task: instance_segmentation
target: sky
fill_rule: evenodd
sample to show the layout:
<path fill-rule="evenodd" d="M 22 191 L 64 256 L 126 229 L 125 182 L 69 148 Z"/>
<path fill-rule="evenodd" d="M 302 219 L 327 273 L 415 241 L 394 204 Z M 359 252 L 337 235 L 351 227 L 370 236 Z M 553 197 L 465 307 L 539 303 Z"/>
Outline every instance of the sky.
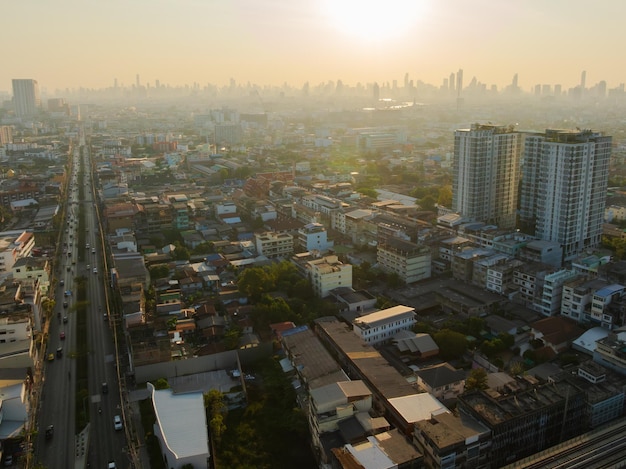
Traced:
<path fill-rule="evenodd" d="M 626 81 L 626 69 L 620 49 L 626 44 L 626 0 L 176 0 L 4 0 L 0 40 L 3 51 L 0 72 L 0 90 L 11 91 L 11 78 L 35 78 L 46 91 L 76 87 L 97 88 L 112 87 L 116 77 L 120 85 L 131 86 L 139 73 L 142 85 L 160 83 L 175 86 L 194 83 L 224 85 L 232 78 L 239 83 L 297 86 L 341 80 L 344 84 L 402 82 L 407 72 L 410 79 L 438 85 L 453 72 L 463 68 L 465 85 L 475 76 L 479 82 L 503 87 L 509 84 L 517 72 L 520 86 L 528 91 L 536 84 L 561 84 L 564 89 L 578 85 L 584 69 L 589 87 L 604 79 L 610 89 Z"/>

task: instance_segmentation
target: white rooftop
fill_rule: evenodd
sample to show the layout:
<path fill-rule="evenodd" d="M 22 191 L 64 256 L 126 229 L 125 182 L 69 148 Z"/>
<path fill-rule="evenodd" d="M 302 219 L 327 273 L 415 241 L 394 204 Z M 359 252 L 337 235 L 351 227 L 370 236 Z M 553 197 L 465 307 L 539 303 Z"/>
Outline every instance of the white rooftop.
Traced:
<path fill-rule="evenodd" d="M 449 413 L 449 410 L 438 400 L 429 393 L 421 393 L 389 399 L 389 402 L 408 423 L 413 423 L 425 420 L 430 419 L 432 415 L 437 415 L 443 413 Z"/>
<path fill-rule="evenodd" d="M 207 426 L 203 395 L 200 391 L 175 395 L 171 389 L 159 390 L 152 389 L 152 399 L 157 421 L 168 447 L 179 459 L 201 454 L 209 454 Z"/>

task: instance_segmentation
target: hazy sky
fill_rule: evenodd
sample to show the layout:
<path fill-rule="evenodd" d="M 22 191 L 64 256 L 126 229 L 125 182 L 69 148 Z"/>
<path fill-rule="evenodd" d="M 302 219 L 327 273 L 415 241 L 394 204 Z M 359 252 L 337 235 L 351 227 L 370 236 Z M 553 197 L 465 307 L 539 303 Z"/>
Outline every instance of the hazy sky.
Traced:
<path fill-rule="evenodd" d="M 626 81 L 622 49 L 626 43 L 626 0 L 212 0 L 4 0 L 0 32 L 3 55 L 0 70 L 0 90 L 11 91 L 11 78 L 36 78 L 42 88 L 109 87 L 117 77 L 119 84 L 132 85 L 139 73 L 142 84 L 159 82 L 174 85 L 197 83 L 226 84 L 231 77 L 241 83 L 302 85 L 341 79 L 345 84 L 403 81 L 404 75 L 438 85 L 451 73 L 463 68 L 465 85 L 475 76 L 482 83 L 506 86 L 517 72 L 520 86 L 528 90 L 532 85 L 561 83 L 565 89 L 579 83 L 582 69 L 587 71 L 587 87 L 606 79 L 609 89 Z"/>

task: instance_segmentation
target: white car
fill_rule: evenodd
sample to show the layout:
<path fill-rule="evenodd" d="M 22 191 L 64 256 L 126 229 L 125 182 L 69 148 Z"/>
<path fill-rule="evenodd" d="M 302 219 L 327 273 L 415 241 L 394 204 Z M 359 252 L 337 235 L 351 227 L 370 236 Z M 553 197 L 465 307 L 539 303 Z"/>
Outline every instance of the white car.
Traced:
<path fill-rule="evenodd" d="M 121 418 L 119 415 L 115 415 L 114 418 L 114 428 L 116 431 L 124 429 L 123 428 L 123 426 Z"/>
<path fill-rule="evenodd" d="M 117 467 L 115 462 L 114 461 L 110 461 L 107 466 L 107 469 L 116 469 L 116 467 Z"/>
<path fill-rule="evenodd" d="M 93 270 L 93 274 L 97 274 L 98 272 L 96 267 L 94 267 Z"/>

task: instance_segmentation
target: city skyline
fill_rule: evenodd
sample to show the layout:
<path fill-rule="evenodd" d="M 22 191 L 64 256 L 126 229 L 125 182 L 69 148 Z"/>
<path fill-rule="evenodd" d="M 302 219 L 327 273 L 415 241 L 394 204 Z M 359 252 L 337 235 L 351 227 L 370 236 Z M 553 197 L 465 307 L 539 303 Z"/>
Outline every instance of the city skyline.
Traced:
<path fill-rule="evenodd" d="M 4 41 L 11 41 L 0 76 L 0 91 L 10 91 L 12 78 L 35 78 L 43 90 L 112 87 L 115 79 L 123 86 L 132 86 L 138 73 L 144 83 L 180 86 L 191 83 L 225 85 L 231 80 L 277 86 L 286 83 L 293 87 L 339 80 L 346 84 L 396 82 L 402 87 L 404 76 L 438 86 L 451 74 L 463 68 L 467 85 L 474 76 L 480 82 L 503 90 L 518 73 L 520 88 L 526 91 L 539 84 L 561 84 L 564 90 L 579 85 L 584 71 L 588 88 L 605 79 L 610 89 L 626 81 L 626 77 L 616 65 L 612 44 L 618 44 L 626 35 L 619 22 L 626 12 L 626 3 L 607 1 L 592 5 L 584 0 L 543 2 L 536 0 L 518 3 L 478 1 L 388 0 L 382 9 L 379 2 L 346 0 L 324 0 L 203 2 L 198 0 L 119 1 L 89 4 L 75 0 L 53 2 L 15 3 L 10 6 L 11 19 L 3 30 Z"/>

